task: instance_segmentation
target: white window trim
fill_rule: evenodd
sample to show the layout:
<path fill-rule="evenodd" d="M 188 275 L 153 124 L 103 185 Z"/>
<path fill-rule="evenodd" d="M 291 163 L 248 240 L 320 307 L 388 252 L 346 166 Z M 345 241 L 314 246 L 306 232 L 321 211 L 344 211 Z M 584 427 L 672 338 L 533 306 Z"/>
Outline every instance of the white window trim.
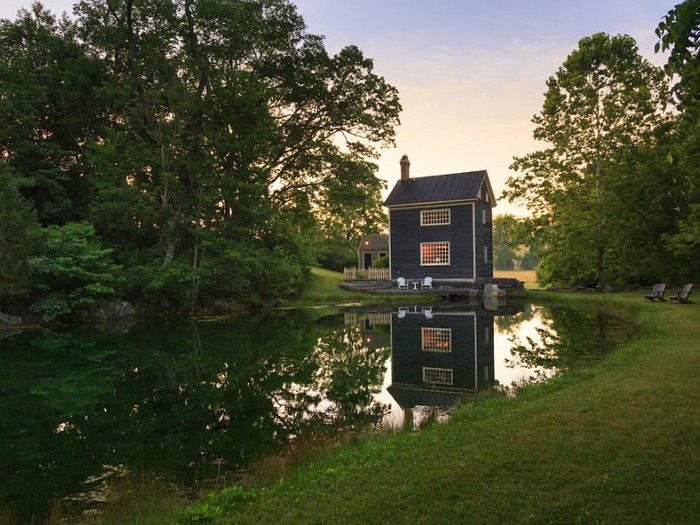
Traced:
<path fill-rule="evenodd" d="M 451 225 L 451 208 L 443 208 L 441 209 L 436 209 L 420 210 L 420 225 L 423 227 Z M 442 212 L 447 212 L 447 222 L 436 222 L 426 223 L 424 218 L 426 214 L 431 213 L 438 213 Z"/>
<path fill-rule="evenodd" d="M 425 327 L 421 327 L 421 349 L 423 352 L 440 353 L 448 353 L 452 352 L 452 330 L 449 328 L 441 328 Z M 431 332 L 429 331 L 446 333 L 448 336 L 447 340 L 448 344 L 447 349 L 437 349 L 425 348 L 425 332 Z"/>
<path fill-rule="evenodd" d="M 444 385 L 448 385 L 450 386 L 454 384 L 454 374 L 453 369 L 442 368 L 432 367 L 422 367 L 422 372 L 423 382 L 427 384 Z M 426 372 L 435 372 L 442 373 L 448 380 L 444 381 L 440 381 L 432 380 L 434 381 L 427 380 L 426 376 Z"/>
<path fill-rule="evenodd" d="M 420 243 L 420 266 L 451 266 L 451 245 L 450 241 L 432 241 L 430 242 L 424 242 Z M 423 246 L 429 244 L 447 244 L 447 262 L 431 263 L 423 263 Z"/>

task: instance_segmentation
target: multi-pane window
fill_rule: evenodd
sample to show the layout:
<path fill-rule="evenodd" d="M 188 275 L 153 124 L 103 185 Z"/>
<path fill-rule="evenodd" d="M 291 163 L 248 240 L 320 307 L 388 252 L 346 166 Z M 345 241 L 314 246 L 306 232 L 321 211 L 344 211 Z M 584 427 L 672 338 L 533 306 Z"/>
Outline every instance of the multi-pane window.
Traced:
<path fill-rule="evenodd" d="M 450 241 L 442 241 L 440 242 L 426 242 L 420 244 L 421 252 L 421 265 L 450 265 Z"/>
<path fill-rule="evenodd" d="M 452 352 L 451 337 L 451 330 L 443 328 L 428 328 L 422 327 L 422 350 L 428 352 Z"/>
<path fill-rule="evenodd" d="M 423 367 L 423 382 L 428 384 L 449 385 L 453 385 L 453 370 L 449 369 L 429 367 Z"/>
<path fill-rule="evenodd" d="M 421 226 L 445 225 L 449 225 L 451 221 L 450 209 L 438 209 L 436 210 L 421 210 L 420 214 L 421 220 Z"/>

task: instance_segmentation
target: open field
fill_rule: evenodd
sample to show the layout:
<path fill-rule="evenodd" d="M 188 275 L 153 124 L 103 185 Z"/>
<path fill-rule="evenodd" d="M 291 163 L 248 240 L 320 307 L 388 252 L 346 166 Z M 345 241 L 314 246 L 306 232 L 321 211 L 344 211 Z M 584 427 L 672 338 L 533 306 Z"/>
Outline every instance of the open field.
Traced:
<path fill-rule="evenodd" d="M 525 289 L 538 289 L 539 285 L 537 281 L 535 270 L 494 270 L 494 277 L 501 278 L 513 278 L 525 282 Z"/>
<path fill-rule="evenodd" d="M 645 304 L 638 293 L 597 295 L 551 294 L 544 291 L 537 301 L 607 302 L 629 311 L 645 329 L 643 335 L 619 348 L 592 369 L 566 374 L 545 385 L 526 387 L 516 400 L 499 397 L 461 408 L 447 424 L 434 425 L 422 431 L 367 438 L 356 446 L 342 448 L 288 472 L 274 484 L 229 489 L 190 510 L 184 524 L 194 516 L 208 516 L 215 523 L 696 523 L 700 522 L 700 406 L 697 393 L 700 358 L 700 305 Z"/>

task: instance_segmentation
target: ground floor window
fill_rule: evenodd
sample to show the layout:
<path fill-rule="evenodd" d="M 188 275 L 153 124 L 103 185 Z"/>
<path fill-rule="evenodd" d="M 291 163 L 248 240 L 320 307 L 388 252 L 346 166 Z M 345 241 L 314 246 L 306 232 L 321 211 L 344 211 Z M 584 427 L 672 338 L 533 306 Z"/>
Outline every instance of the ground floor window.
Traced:
<path fill-rule="evenodd" d="M 451 329 L 439 328 L 428 328 L 422 327 L 422 351 L 431 352 L 452 352 L 451 341 Z"/>
<path fill-rule="evenodd" d="M 425 242 L 420 244 L 421 254 L 421 266 L 432 265 L 450 265 L 450 241 L 441 241 L 439 242 Z"/>

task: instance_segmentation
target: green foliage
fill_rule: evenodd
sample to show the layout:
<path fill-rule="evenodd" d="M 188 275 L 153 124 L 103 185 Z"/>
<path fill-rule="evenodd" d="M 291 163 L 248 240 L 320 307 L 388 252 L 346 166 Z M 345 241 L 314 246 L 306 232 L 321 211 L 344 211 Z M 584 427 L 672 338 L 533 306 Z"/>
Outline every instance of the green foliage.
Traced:
<path fill-rule="evenodd" d="M 31 203 L 22 196 L 17 189 L 17 184 L 10 169 L 3 162 L 0 166 L 0 312 L 4 307 L 13 306 L 9 303 L 27 296 L 31 288 L 31 283 L 28 273 L 27 258 L 34 253 L 36 246 L 36 235 L 39 227 L 35 211 Z"/>
<path fill-rule="evenodd" d="M 0 130 L 0 158 L 14 173 L 20 193 L 30 201 L 44 227 L 88 221 L 125 271 L 125 299 L 175 308 L 232 301 L 238 304 L 272 304 L 298 291 L 316 254 L 335 260 L 339 252 L 325 245 L 350 242 L 386 221 L 381 209 L 382 182 L 375 175 L 379 147 L 392 144 L 400 110 L 397 91 L 374 71 L 374 64 L 354 45 L 329 55 L 321 37 L 308 33 L 294 5 L 287 0 L 233 2 L 149 0 L 116 3 L 103 0 L 77 1 L 74 19 L 58 19 L 38 4 L 11 21 L 0 21 L 0 113 L 6 117 Z M 73 312 L 81 301 L 58 293 L 35 304 L 48 318 Z M 3 294 L 13 287 L 18 298 L 25 288 L 18 269 Z M 35 269 L 45 275 L 59 271 L 36 259 Z M 40 284 L 47 295 L 62 286 L 57 280 Z M 107 289 L 84 289 L 84 297 L 104 295 Z"/>
<path fill-rule="evenodd" d="M 700 245 L 700 204 L 695 204 L 690 207 L 691 211 L 687 219 L 681 221 L 678 234 L 671 236 L 666 234 L 665 239 L 670 250 L 677 254 L 683 255 L 690 253 Z"/>
<path fill-rule="evenodd" d="M 219 492 L 209 494 L 204 501 L 197 503 L 183 512 L 176 519 L 176 523 L 190 524 L 191 523 L 203 523 L 216 522 L 228 515 L 234 514 L 243 510 L 248 506 L 252 504 L 265 493 L 265 489 L 258 489 L 235 485 L 226 488 Z"/>
<path fill-rule="evenodd" d="M 0 128 L 0 155 L 21 179 L 21 193 L 31 200 L 43 224 L 62 224 L 70 220 L 84 219 L 90 193 L 85 175 L 85 159 L 82 146 L 101 124 L 103 116 L 96 93 L 102 79 L 100 64 L 89 56 L 77 41 L 75 25 L 67 20 L 59 21 L 36 1 L 30 11 L 22 10 L 16 21 L 0 20 L 0 112 L 3 116 L 3 124 Z"/>
<path fill-rule="evenodd" d="M 342 271 L 346 267 L 353 267 L 357 266 L 357 247 L 359 240 L 356 242 L 345 240 L 341 238 L 331 238 L 323 240 L 317 250 L 317 261 L 319 266 L 326 269 L 337 271 Z"/>
<path fill-rule="evenodd" d="M 62 227 L 50 226 L 41 231 L 38 255 L 29 257 L 28 264 L 37 291 L 41 293 L 41 298 L 32 305 L 32 309 L 41 314 L 43 320 L 48 321 L 77 312 L 91 310 L 99 300 L 114 296 L 115 286 L 119 282 L 121 268 L 111 260 L 112 250 L 103 247 L 92 226 L 87 223 L 69 223 Z"/>
<path fill-rule="evenodd" d="M 495 217 L 493 223 L 494 268 L 498 270 L 510 270 L 515 269 L 516 265 L 521 269 L 535 269 L 539 262 L 538 252 L 539 242 L 536 237 L 538 233 L 532 222 L 526 219 L 519 219 L 512 215 L 505 214 Z"/>
<path fill-rule="evenodd" d="M 665 69 L 668 76 L 676 80 L 672 88 L 679 113 L 674 130 L 675 136 L 665 156 L 672 166 L 668 167 L 674 174 L 675 184 L 679 187 L 678 196 L 674 205 L 673 228 L 661 234 L 667 249 L 677 256 L 681 264 L 675 265 L 681 270 L 679 274 L 685 280 L 697 279 L 700 274 L 700 244 L 698 240 L 700 217 L 697 204 L 700 200 L 700 99 L 700 0 L 686 0 L 670 10 L 656 29 L 659 40 L 655 49 L 671 52 Z"/>
<path fill-rule="evenodd" d="M 656 52 L 662 51 L 671 51 L 665 70 L 669 77 L 677 75 L 679 80 L 673 87 L 674 94 L 681 110 L 686 118 L 690 117 L 696 121 L 700 114 L 700 0 L 685 0 L 671 9 L 659 24 L 655 31 L 659 41 L 655 47 Z"/>
<path fill-rule="evenodd" d="M 525 203 L 533 212 L 536 230 L 541 232 L 542 263 L 538 270 L 543 284 L 594 284 L 603 289 L 609 283 L 627 279 L 631 273 L 629 267 L 635 264 L 634 255 L 619 244 L 628 232 L 648 232 L 644 224 L 655 220 L 647 202 L 638 195 L 631 200 L 623 194 L 640 187 L 638 177 L 638 156 L 656 148 L 661 137 L 657 132 L 663 121 L 667 90 L 662 71 L 641 58 L 633 39 L 628 36 L 615 36 L 599 33 L 583 39 L 548 82 L 542 111 L 533 117 L 535 138 L 549 143 L 550 147 L 516 159 L 511 169 L 523 172 L 522 176 L 510 177 L 505 195 L 511 202 Z M 640 186 L 650 194 L 663 197 L 667 188 L 666 179 L 660 178 L 649 186 Z M 641 223 L 620 221 L 620 215 L 636 212 Z"/>
<path fill-rule="evenodd" d="M 281 246 L 270 248 L 260 247 L 253 243 L 236 243 L 224 239 L 211 237 L 204 246 L 201 269 L 203 275 L 202 289 L 206 296 L 216 296 L 245 304 L 259 306 L 275 304 L 298 293 L 308 279 L 308 268 L 300 264 L 298 259 L 292 255 Z"/>
<path fill-rule="evenodd" d="M 380 257 L 374 262 L 373 267 L 376 268 L 389 268 L 389 257 L 387 256 L 382 256 L 384 257 Z"/>

